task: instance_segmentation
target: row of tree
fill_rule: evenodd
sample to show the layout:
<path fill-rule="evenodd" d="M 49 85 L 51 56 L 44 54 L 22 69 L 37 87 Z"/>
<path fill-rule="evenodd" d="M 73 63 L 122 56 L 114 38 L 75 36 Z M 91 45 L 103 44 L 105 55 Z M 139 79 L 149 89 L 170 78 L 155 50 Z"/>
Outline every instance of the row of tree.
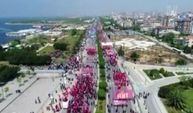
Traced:
<path fill-rule="evenodd" d="M 13 48 L 15 49 L 11 49 L 7 51 L 2 50 L 1 52 L 0 50 L 0 61 L 9 61 L 10 64 L 18 65 L 22 64 L 20 65 L 47 65 L 51 63 L 51 57 L 47 55 L 42 56 L 38 56 L 36 53 L 36 51 L 35 51 L 30 48 L 25 48 L 21 49 Z"/>
<path fill-rule="evenodd" d="M 20 69 L 18 66 L 14 66 L 0 65 L 0 85 L 4 85 L 6 82 L 10 81 L 19 76 L 19 73 L 18 73 Z"/>

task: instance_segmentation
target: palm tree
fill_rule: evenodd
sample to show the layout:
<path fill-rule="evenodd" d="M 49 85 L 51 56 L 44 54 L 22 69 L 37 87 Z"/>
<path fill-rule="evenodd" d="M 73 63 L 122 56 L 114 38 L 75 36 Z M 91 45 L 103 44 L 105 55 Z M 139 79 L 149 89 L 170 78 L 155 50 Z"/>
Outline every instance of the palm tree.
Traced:
<path fill-rule="evenodd" d="M 185 100 L 184 102 L 185 98 L 186 97 L 184 97 L 179 89 L 174 89 L 176 90 L 172 91 L 171 92 L 168 96 L 168 101 L 169 105 L 175 107 L 177 109 L 184 109 L 185 107 Z"/>
<path fill-rule="evenodd" d="M 9 87 L 5 87 L 4 90 L 6 96 L 8 91 L 9 91 Z"/>
<path fill-rule="evenodd" d="M 180 80 L 180 84 L 184 86 L 185 89 L 189 88 L 191 85 L 191 81 L 192 83 L 191 78 L 190 76 L 182 76 L 178 78 Z"/>
<path fill-rule="evenodd" d="M 193 113 L 193 108 L 187 108 L 188 109 L 184 111 L 187 113 Z"/>
<path fill-rule="evenodd" d="M 22 81 L 21 77 L 17 77 L 17 81 L 19 86 L 20 86 Z"/>

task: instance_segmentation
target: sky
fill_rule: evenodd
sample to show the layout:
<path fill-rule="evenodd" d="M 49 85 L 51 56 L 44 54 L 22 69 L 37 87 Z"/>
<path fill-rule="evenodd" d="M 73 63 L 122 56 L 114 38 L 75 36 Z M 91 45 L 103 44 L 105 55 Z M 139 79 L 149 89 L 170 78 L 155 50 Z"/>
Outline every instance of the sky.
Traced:
<path fill-rule="evenodd" d="M 178 6 L 178 11 L 193 11 L 193 0 L 0 0 L 0 17 L 62 17 L 83 16 L 91 16 L 108 15 L 112 13 L 113 12 L 134 12 L 132 11 L 140 12 L 140 11 L 144 12 L 148 11 L 165 12 L 168 6 Z"/>

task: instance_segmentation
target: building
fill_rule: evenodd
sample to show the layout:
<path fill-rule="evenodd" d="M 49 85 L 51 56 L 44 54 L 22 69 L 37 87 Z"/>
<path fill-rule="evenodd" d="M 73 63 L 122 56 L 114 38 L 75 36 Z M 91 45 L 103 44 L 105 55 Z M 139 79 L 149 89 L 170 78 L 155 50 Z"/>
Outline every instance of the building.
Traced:
<path fill-rule="evenodd" d="M 176 22 L 176 21 L 175 17 L 169 16 L 164 16 L 162 20 L 162 27 L 169 28 L 175 28 Z"/>
<path fill-rule="evenodd" d="M 185 39 L 185 43 L 187 44 L 184 44 L 189 46 L 187 47 L 192 47 L 193 45 L 193 35 L 190 35 L 185 38 L 183 39 Z"/>
<path fill-rule="evenodd" d="M 191 34 L 192 30 L 192 28 L 190 27 L 192 27 L 191 23 L 193 22 L 189 19 L 181 19 L 183 20 L 180 19 L 178 20 L 177 21 L 177 26 L 176 27 L 178 31 L 182 33 Z"/>

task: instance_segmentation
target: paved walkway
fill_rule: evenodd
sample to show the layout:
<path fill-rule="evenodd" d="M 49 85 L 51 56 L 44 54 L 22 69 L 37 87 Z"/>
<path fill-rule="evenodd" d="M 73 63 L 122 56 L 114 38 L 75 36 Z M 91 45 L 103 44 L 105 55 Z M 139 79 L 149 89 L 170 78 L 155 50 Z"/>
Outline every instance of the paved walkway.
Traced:
<path fill-rule="evenodd" d="M 59 79 L 60 78 L 52 79 L 48 78 L 50 79 L 40 79 L 33 85 L 22 94 L 11 104 L 4 110 L 3 109 L 2 113 L 28 113 L 32 112 L 32 111 L 36 113 L 39 109 L 42 103 L 47 99 L 48 93 L 49 93 L 58 85 Z M 40 97 L 41 103 L 39 104 L 35 104 L 35 99 L 37 99 L 37 97 Z"/>
<path fill-rule="evenodd" d="M 32 84 L 36 81 L 37 78 L 35 76 L 31 75 L 26 75 L 26 77 L 21 79 L 21 82 L 19 83 L 18 84 L 17 79 L 13 79 L 15 80 L 9 82 L 5 85 L 1 87 L 0 88 L 1 89 L 3 89 L 7 87 L 9 88 L 9 91 L 5 94 L 4 92 L 4 95 L 6 99 L 0 103 L 0 112 L 4 109 L 15 99 L 21 94 L 17 93 L 16 94 L 16 90 L 20 90 L 22 92 Z M 19 85 L 19 84 L 24 84 L 20 86 Z M 11 95 L 9 96 L 6 95 Z"/>

